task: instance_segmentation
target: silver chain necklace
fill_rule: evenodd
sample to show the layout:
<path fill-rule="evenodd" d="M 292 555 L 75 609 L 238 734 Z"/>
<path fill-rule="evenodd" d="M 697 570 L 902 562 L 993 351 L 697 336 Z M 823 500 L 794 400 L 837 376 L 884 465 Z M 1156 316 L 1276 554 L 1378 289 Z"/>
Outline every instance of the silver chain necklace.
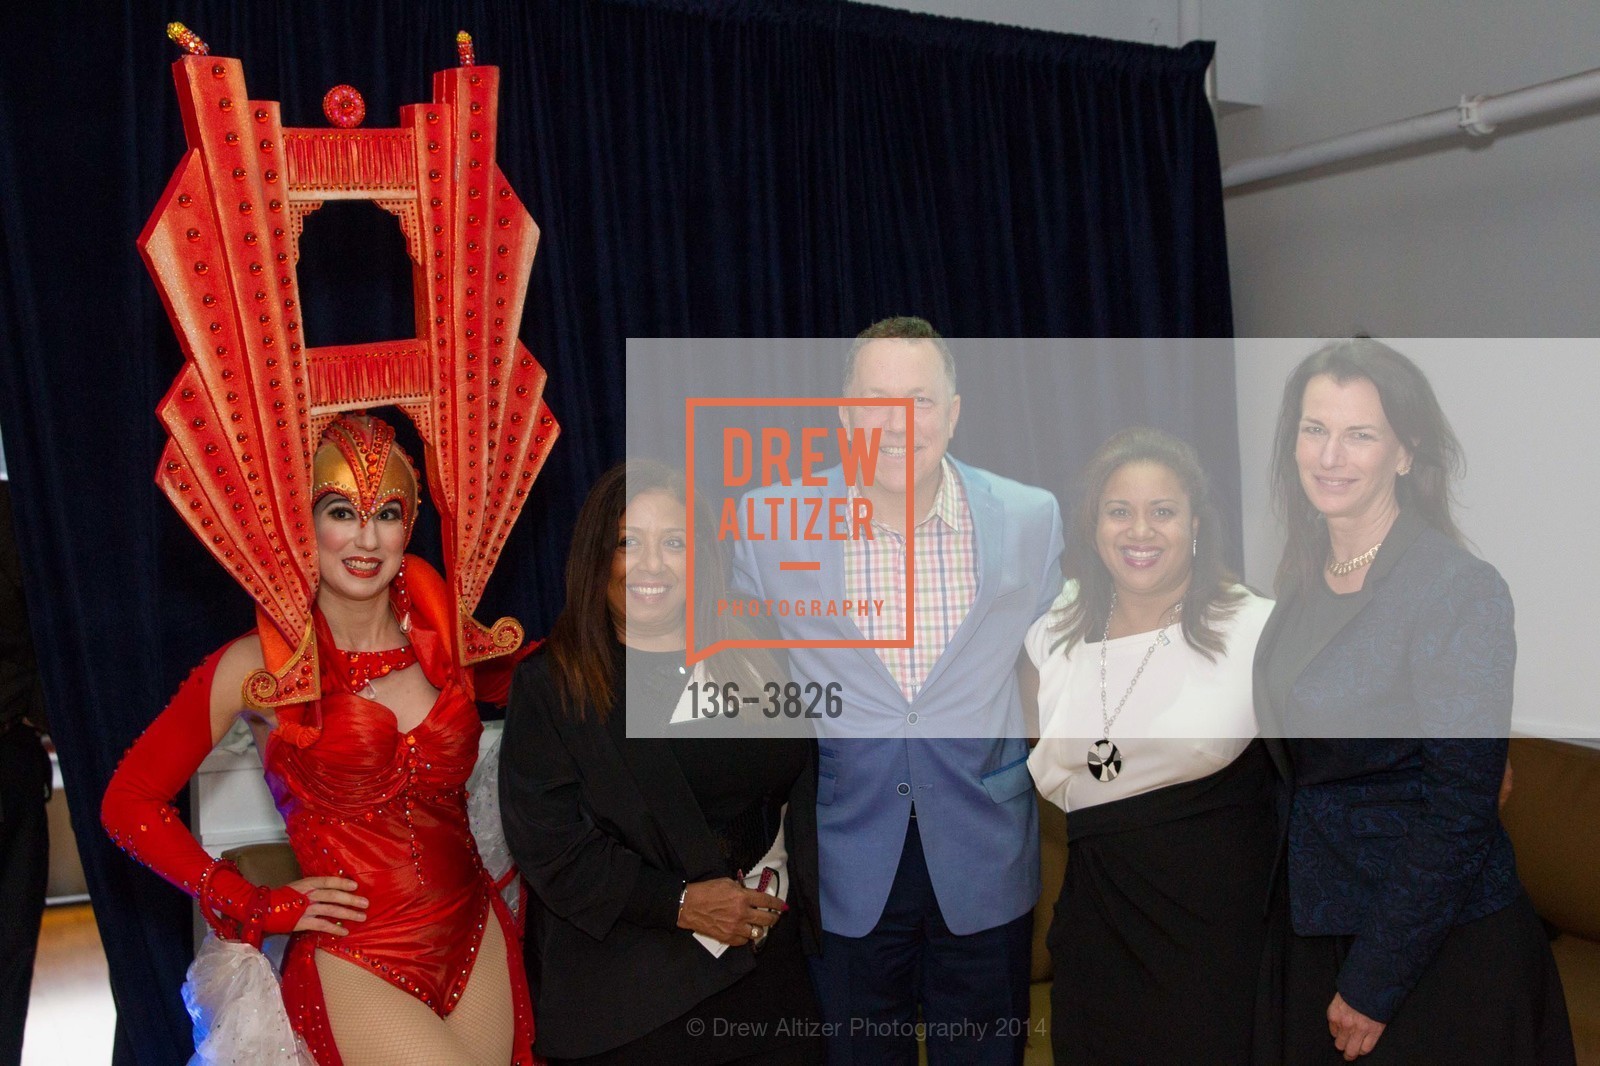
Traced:
<path fill-rule="evenodd" d="M 1178 601 L 1163 615 L 1164 619 L 1114 711 L 1108 711 L 1107 676 L 1107 647 L 1112 618 L 1118 602 L 1115 590 L 1113 590 L 1100 645 L 1100 695 L 1102 715 L 1102 739 L 1090 747 L 1087 754 L 1087 767 L 1100 782 L 1110 782 L 1120 774 L 1123 763 L 1122 753 L 1109 738 L 1110 729 L 1120 715 L 1156 649 L 1171 642 L 1165 631 L 1182 611 L 1182 600 Z"/>

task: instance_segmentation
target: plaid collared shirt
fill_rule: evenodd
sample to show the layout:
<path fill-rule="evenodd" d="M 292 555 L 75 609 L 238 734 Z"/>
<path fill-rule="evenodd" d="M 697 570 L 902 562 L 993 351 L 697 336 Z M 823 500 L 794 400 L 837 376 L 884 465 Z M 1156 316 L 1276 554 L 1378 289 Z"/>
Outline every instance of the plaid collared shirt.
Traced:
<path fill-rule="evenodd" d="M 909 702 L 917 697 L 927 676 L 973 604 L 977 590 L 978 570 L 973 523 L 960 477 L 947 458 L 942 461 L 942 484 L 928 515 L 915 527 L 913 537 L 915 596 L 915 611 L 912 648 L 877 648 L 877 652 Z M 906 567 L 906 537 L 875 519 L 872 539 L 853 539 L 845 545 L 845 591 L 850 600 L 884 600 L 882 613 L 868 612 L 859 622 L 864 636 L 871 640 L 901 639 L 905 633 Z M 849 495 L 859 495 L 853 486 Z"/>

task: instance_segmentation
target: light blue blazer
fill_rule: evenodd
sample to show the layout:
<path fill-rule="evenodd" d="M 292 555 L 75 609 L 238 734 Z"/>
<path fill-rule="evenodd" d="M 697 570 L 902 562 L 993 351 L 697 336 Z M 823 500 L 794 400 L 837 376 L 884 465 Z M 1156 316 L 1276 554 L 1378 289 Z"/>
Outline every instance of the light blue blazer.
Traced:
<path fill-rule="evenodd" d="M 843 713 L 819 724 L 818 831 L 822 925 L 829 932 L 855 937 L 871 932 L 883 912 L 899 861 L 913 801 L 926 862 L 945 922 L 955 934 L 971 934 L 1012 921 L 1034 907 L 1040 888 L 1038 826 L 1015 667 L 1025 631 L 1047 608 L 1061 588 L 1062 522 L 1052 494 L 952 460 L 963 484 L 974 527 L 980 580 L 974 602 L 914 701 L 907 701 L 874 648 L 791 649 L 789 666 L 797 682 L 839 683 Z M 844 541 L 740 540 L 734 550 L 736 589 L 756 599 L 844 600 Z M 785 640 L 863 640 L 852 618 L 800 616 L 777 617 Z M 823 487 L 779 486 L 754 490 L 753 496 L 843 497 L 846 491 L 841 469 L 835 467 Z M 820 559 L 818 571 L 779 571 L 781 559 Z"/>

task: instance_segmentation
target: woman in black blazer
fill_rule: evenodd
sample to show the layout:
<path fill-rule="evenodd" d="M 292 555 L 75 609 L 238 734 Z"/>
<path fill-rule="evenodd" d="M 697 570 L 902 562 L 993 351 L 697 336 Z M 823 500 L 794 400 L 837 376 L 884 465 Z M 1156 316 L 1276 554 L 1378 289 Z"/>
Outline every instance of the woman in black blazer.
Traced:
<path fill-rule="evenodd" d="M 1265 735 L 1286 738 L 1271 747 L 1292 787 L 1287 813 L 1288 934 L 1283 1049 L 1272 1061 L 1330 1064 L 1370 1054 L 1373 1063 L 1572 1063 L 1573 1049 L 1560 983 L 1542 928 L 1522 889 L 1497 806 L 1509 735 L 1515 650 L 1510 594 L 1496 569 L 1465 551 L 1451 515 L 1449 481 L 1460 465 L 1459 446 L 1421 370 L 1402 355 L 1373 340 L 1360 338 L 1327 345 L 1304 360 L 1288 380 L 1278 424 L 1273 480 L 1289 534 L 1278 578 L 1279 601 L 1257 647 L 1256 695 Z"/>
<path fill-rule="evenodd" d="M 802 946 L 815 943 L 814 742 L 776 736 L 753 707 L 731 721 L 713 710 L 712 682 L 755 694 L 780 677 L 772 654 L 758 649 L 720 653 L 699 667 L 686 664 L 687 526 L 683 477 L 654 462 L 632 461 L 602 475 L 580 513 L 567 566 L 566 606 L 544 647 L 520 667 L 511 693 L 499 772 L 502 815 L 510 848 L 535 893 L 525 952 L 538 1020 L 535 1048 L 554 1062 L 799 1064 L 820 1061 L 819 1025 Z M 696 644 L 758 634 L 734 631 L 715 612 L 721 578 L 709 514 L 696 514 L 695 597 Z"/>

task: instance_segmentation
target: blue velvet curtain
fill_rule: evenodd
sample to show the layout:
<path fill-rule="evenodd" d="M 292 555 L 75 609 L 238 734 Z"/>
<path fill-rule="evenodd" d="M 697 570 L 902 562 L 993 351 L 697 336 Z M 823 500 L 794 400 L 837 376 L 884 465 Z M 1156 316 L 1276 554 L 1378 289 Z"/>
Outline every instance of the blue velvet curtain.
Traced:
<path fill-rule="evenodd" d="M 565 428 L 480 613 L 517 613 L 539 634 L 558 608 L 564 541 L 586 486 L 623 450 L 623 340 L 629 336 L 848 336 L 886 314 L 923 314 L 949 336 L 1229 336 L 1231 323 L 1218 159 L 1203 83 L 1210 44 L 1174 50 L 1020 30 L 822 0 L 496 0 L 353 4 L 196 0 L 56 3 L 12 5 L 0 47 L 0 402 L 35 633 L 74 820 L 122 1014 L 117 1061 L 167 1065 L 189 1054 L 188 1023 L 177 992 L 188 957 L 189 902 L 110 847 L 98 827 L 97 803 L 117 759 L 196 661 L 250 623 L 247 600 L 183 529 L 151 482 L 163 435 L 151 413 L 182 359 L 132 242 L 184 150 L 163 25 L 180 16 L 221 54 L 240 57 L 253 98 L 280 100 L 289 125 L 320 125 L 320 95 L 342 81 L 365 93 L 370 125 L 390 125 L 400 104 L 427 99 L 431 72 L 454 63 L 454 30 L 473 32 L 480 61 L 502 68 L 501 164 L 544 230 L 521 336 L 550 372 L 549 400 Z M 1238 500 L 1232 364 L 1226 356 L 1175 360 L 1159 351 L 1091 379 L 1061 382 L 1068 452 L 1075 458 L 1127 422 L 1159 423 L 1198 443 L 1226 500 Z M 350 211 L 311 217 L 304 246 L 305 335 L 313 343 L 388 335 L 410 320 L 406 265 L 369 217 Z M 1030 385 L 967 367 L 993 395 L 1027 396 Z"/>

